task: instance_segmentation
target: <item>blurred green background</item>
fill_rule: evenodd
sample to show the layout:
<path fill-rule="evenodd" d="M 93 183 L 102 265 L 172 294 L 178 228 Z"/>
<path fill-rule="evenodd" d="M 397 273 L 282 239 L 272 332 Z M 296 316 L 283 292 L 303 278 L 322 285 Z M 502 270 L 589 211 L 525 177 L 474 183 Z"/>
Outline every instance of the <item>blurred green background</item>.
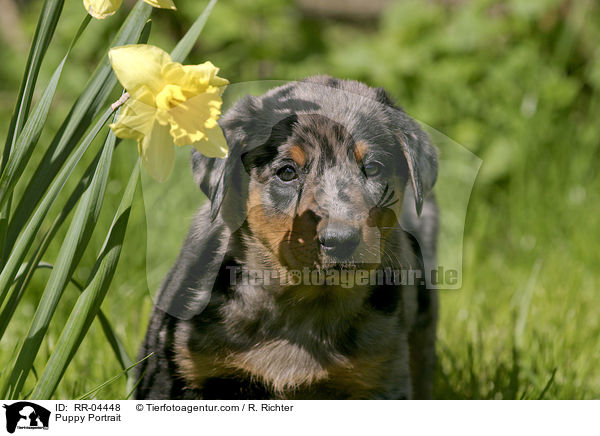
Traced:
<path fill-rule="evenodd" d="M 592 0 L 493 0 L 398 0 L 367 3 L 276 0 L 223 0 L 218 2 L 188 63 L 213 62 L 232 83 L 257 80 L 294 80 L 319 72 L 387 88 L 410 115 L 445 134 L 484 160 L 472 194 L 465 224 L 462 290 L 441 292 L 436 398 L 600 398 L 600 292 L 600 249 L 600 225 L 600 73 L 600 6 Z M 146 280 L 144 205 L 139 191 L 119 268 L 103 308 L 132 357 L 137 355 L 152 304 Z M 0 0 L 2 15 L 0 22 L 0 137 L 5 137 L 41 4 L 39 0 Z M 65 69 L 50 119 L 29 168 L 37 162 L 113 36 L 132 3 L 128 0 L 115 17 L 91 22 Z M 54 396 L 67 399 L 82 395 L 121 371 L 98 324 L 94 323 Z M 87 278 L 138 152 L 133 141 L 120 144 L 113 161 L 107 199 L 96 234 L 78 268 L 76 277 Z M 169 51 L 206 5 L 206 1 L 176 0 L 178 12 L 154 10 L 151 43 Z M 35 278 L 0 347 L 0 369 L 9 362 L 19 339 L 27 330 L 49 272 L 41 270 Z M 85 13 L 81 0 L 68 0 L 38 83 L 46 84 Z M 79 293 L 73 286 L 65 294 L 39 356 L 36 371 L 40 373 Z M 123 377 L 97 393 L 99 398 L 122 398 L 127 394 Z M 59 248 L 55 243 L 46 256 L 53 260 Z"/>

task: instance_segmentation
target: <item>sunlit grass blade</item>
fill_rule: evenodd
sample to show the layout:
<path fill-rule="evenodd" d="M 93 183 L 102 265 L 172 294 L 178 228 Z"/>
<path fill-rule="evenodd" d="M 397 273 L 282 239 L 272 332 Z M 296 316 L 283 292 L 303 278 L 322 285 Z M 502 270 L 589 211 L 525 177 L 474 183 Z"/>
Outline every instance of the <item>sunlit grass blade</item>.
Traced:
<path fill-rule="evenodd" d="M 130 385 L 128 382 L 127 386 L 127 389 L 128 393 L 124 399 L 127 400 L 131 398 L 138 386 L 141 382 L 147 370 L 147 366 L 140 372 L 142 373 L 138 375 L 137 380 L 133 380 L 135 381 Z M 154 353 L 149 353 L 151 354 L 145 358 L 149 357 Z M 131 376 L 128 380 L 133 379 Z"/>
<path fill-rule="evenodd" d="M 186 33 L 182 39 L 178 43 L 171 53 L 172 59 L 176 62 L 183 62 L 190 52 L 197 41 L 215 4 L 217 3 L 217 0 L 210 0 L 209 3 L 201 14 L 195 21 L 191 28 Z"/>
<path fill-rule="evenodd" d="M 10 253 L 20 232 L 43 196 L 46 188 L 56 176 L 62 166 L 78 142 L 95 118 L 106 106 L 108 97 L 115 88 L 117 80 L 112 71 L 107 55 L 105 55 L 89 81 L 85 89 L 77 100 L 49 146 L 36 170 L 25 187 L 22 195 L 12 214 L 6 235 L 5 250 Z M 148 21 L 152 7 L 140 0 L 129 14 L 126 20 L 111 43 L 111 47 L 123 45 L 142 41 L 143 30 Z"/>
<path fill-rule="evenodd" d="M 31 398 L 36 399 L 47 399 L 51 397 L 75 352 L 79 347 L 99 309 L 108 290 L 118 263 L 126 231 L 134 195 L 139 177 L 139 160 L 131 176 L 104 245 L 99 255 L 87 285 L 77 302 L 65 326 L 49 361 L 35 388 Z"/>
<path fill-rule="evenodd" d="M 554 368 L 548 381 L 537 398 L 537 400 L 541 400 L 545 398 L 545 396 L 554 382 L 554 381 L 558 368 Z"/>
<path fill-rule="evenodd" d="M 151 352 L 149 355 L 138 361 L 133 364 L 123 371 L 84 394 L 76 400 L 82 400 L 91 399 L 94 394 L 98 392 L 102 389 L 111 384 L 130 371 L 138 365 L 153 355 Z"/>
<path fill-rule="evenodd" d="M 106 138 L 101 156 L 91 183 L 78 205 L 66 236 L 62 243 L 61 247 L 50 276 L 35 314 L 24 344 L 20 352 L 9 380 L 15 387 L 14 391 L 19 392 L 28 375 L 56 308 L 69 281 L 87 246 L 97 221 L 104 198 L 104 193 L 109 174 L 116 137 L 111 131 Z"/>
<path fill-rule="evenodd" d="M 36 105 L 32 113 L 28 118 L 21 132 L 18 136 L 8 159 L 3 166 L 4 168 L 0 177 L 0 207 L 4 206 L 30 158 L 34 148 L 40 136 L 47 119 L 51 104 L 53 99 L 65 64 L 70 54 L 72 49 L 90 21 L 90 16 L 86 15 L 62 61 L 56 69 L 47 86 L 42 96 Z"/>

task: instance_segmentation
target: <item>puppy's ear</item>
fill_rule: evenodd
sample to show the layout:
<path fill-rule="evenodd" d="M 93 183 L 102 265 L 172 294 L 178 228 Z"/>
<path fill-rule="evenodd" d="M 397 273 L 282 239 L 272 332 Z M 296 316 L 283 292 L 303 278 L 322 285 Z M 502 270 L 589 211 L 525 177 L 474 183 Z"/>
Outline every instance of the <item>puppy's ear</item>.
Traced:
<path fill-rule="evenodd" d="M 431 145 L 427 134 L 398 106 L 393 101 L 387 92 L 381 88 L 376 89 L 376 98 L 378 102 L 384 104 L 391 113 L 392 130 L 394 131 L 398 140 L 409 170 L 414 195 L 417 214 L 421 214 L 424 200 L 432 189 L 437 178 L 437 150 Z"/>
<path fill-rule="evenodd" d="M 410 120 L 413 125 L 412 129 L 399 132 L 398 135 L 401 148 L 407 162 L 414 194 L 417 213 L 420 215 L 423 207 L 424 200 L 431 191 L 437 179 L 437 153 L 435 148 L 430 144 L 428 136 L 422 131 L 414 121 Z"/>
<path fill-rule="evenodd" d="M 210 158 L 203 155 L 197 151 L 193 149 L 191 159 L 193 175 L 196 182 L 211 203 L 211 220 L 215 219 L 221 209 L 225 197 L 229 190 L 235 167 L 239 167 L 239 152 L 237 147 L 229 145 L 230 150 L 227 158 Z"/>
<path fill-rule="evenodd" d="M 203 155 L 193 148 L 191 156 L 191 162 L 194 179 L 197 184 L 208 199 L 210 199 L 214 190 L 217 185 L 219 176 L 221 175 L 225 163 L 225 159 L 211 158 Z"/>
<path fill-rule="evenodd" d="M 219 122 L 227 141 L 229 152 L 227 158 L 223 159 L 206 157 L 195 150 L 192 153 L 192 168 L 195 181 L 211 202 L 211 220 L 214 220 L 222 209 L 226 209 L 224 213 L 226 221 L 235 220 L 241 216 L 240 205 L 244 204 L 242 199 L 244 187 L 243 178 L 247 176 L 241 165 L 241 156 L 247 133 L 246 127 L 250 121 L 255 107 L 254 98 L 246 97 L 236 103 Z M 229 208 L 225 203 L 231 203 Z"/>

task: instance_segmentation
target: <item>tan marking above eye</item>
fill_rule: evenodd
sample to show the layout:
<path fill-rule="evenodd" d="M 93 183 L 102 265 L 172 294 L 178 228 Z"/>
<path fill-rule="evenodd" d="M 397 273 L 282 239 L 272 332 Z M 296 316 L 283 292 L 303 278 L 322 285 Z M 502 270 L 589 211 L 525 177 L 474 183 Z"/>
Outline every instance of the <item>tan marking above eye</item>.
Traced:
<path fill-rule="evenodd" d="M 294 145 L 290 147 L 290 153 L 291 157 L 297 165 L 301 167 L 305 165 L 306 161 L 306 155 L 304 151 L 301 146 L 298 145 Z"/>
<path fill-rule="evenodd" d="M 357 141 L 355 144 L 354 151 L 354 155 L 356 159 L 357 162 L 360 163 L 369 148 L 369 146 L 366 142 L 362 141 Z"/>

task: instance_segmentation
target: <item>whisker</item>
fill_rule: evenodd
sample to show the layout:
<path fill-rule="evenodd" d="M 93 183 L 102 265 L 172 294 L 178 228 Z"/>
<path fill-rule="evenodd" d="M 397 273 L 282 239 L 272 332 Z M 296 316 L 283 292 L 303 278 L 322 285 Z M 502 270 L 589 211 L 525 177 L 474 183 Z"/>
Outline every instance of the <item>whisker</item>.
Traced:
<path fill-rule="evenodd" d="M 399 202 L 399 198 L 397 198 L 389 203 L 383 205 L 382 208 L 388 208 Z"/>
<path fill-rule="evenodd" d="M 394 189 L 390 189 L 388 184 L 387 183 L 382 194 L 379 201 L 378 201 L 376 206 L 382 208 L 393 199 L 395 195 L 395 191 Z"/>
<path fill-rule="evenodd" d="M 389 187 L 389 186 L 387 183 L 384 188 L 384 190 L 378 202 L 377 203 L 377 207 L 379 207 L 379 205 L 385 202 L 386 195 L 388 191 Z"/>

